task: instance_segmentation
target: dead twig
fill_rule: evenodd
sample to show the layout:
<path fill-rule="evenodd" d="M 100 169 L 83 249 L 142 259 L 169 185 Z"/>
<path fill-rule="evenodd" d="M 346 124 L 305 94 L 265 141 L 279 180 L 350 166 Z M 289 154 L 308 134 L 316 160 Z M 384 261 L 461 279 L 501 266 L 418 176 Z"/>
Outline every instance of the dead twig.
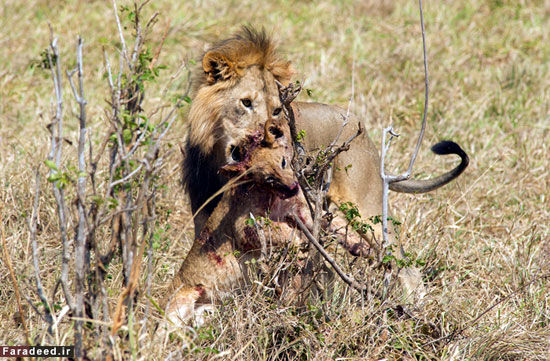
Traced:
<path fill-rule="evenodd" d="M 85 143 L 87 130 L 86 119 L 86 101 L 84 96 L 82 48 L 83 44 L 82 38 L 79 36 L 77 40 L 77 67 L 71 72 L 67 72 L 67 76 L 75 99 L 79 106 L 80 111 L 79 116 L 78 166 L 79 172 L 77 182 L 77 198 L 78 224 L 76 230 L 75 261 L 75 309 L 74 316 L 80 318 L 84 318 L 84 301 L 85 279 L 90 267 L 90 251 L 87 241 L 87 218 L 85 206 L 86 180 L 87 176 L 85 158 Z M 77 334 L 81 332 L 82 326 L 82 320 L 75 320 L 75 331 L 77 342 L 82 340 L 82 336 Z M 78 71 L 78 81 L 79 89 L 77 90 L 73 82 L 72 75 Z M 75 343 L 75 352 L 77 356 L 81 355 L 82 344 Z"/>
<path fill-rule="evenodd" d="M 405 180 L 410 178 L 415 160 L 418 154 L 419 150 L 425 131 L 428 107 L 429 93 L 428 67 L 423 13 L 422 0 L 419 0 L 420 16 L 423 49 L 425 84 L 425 98 L 421 128 L 415 148 L 412 154 L 407 171 L 399 175 L 390 175 L 385 173 L 385 159 L 391 143 L 392 139 L 399 136 L 394 130 L 392 126 L 385 128 L 382 135 L 382 140 L 380 164 L 380 173 L 383 183 L 382 216 L 383 245 L 381 253 L 391 256 L 390 243 L 388 239 L 388 230 L 387 226 L 388 216 L 388 202 L 389 184 Z M 390 274 L 386 273 L 384 282 L 386 291 L 388 289 L 390 280 L 389 281 Z M 386 143 L 386 133 L 391 134 L 389 139 Z M 401 257 L 405 256 L 403 250 L 401 249 Z M 380 260 L 383 255 L 379 255 Z"/>
<path fill-rule="evenodd" d="M 294 220 L 298 226 L 301 231 L 305 234 L 307 238 L 316 248 L 319 252 L 325 259 L 333 268 L 343 281 L 355 289 L 361 292 L 368 291 L 368 287 L 359 283 L 349 276 L 344 273 L 336 261 L 327 253 L 322 245 L 315 239 L 311 233 L 307 228 L 296 215 L 293 215 Z"/>
<path fill-rule="evenodd" d="M 419 0 L 421 29 L 423 49 L 425 84 L 425 98 L 421 128 L 415 148 L 412 154 L 407 171 L 400 175 L 390 175 L 385 173 L 384 162 L 385 164 L 385 158 L 390 146 L 392 138 L 400 136 L 398 135 L 391 126 L 384 129 L 383 134 L 380 167 L 380 174 L 384 183 L 383 194 L 383 216 L 382 220 L 383 224 L 384 243 L 387 244 L 387 197 L 390 183 L 398 182 L 404 180 L 409 179 L 412 173 L 413 166 L 419 151 L 425 131 L 428 107 L 429 95 L 429 79 L 427 56 L 425 36 L 425 31 L 423 13 L 422 0 Z M 386 133 L 390 134 L 390 138 L 386 144 Z"/>
<path fill-rule="evenodd" d="M 118 15 L 118 11 L 117 7 L 116 2 L 115 0 L 112 0 L 113 7 L 115 18 L 117 25 L 119 36 L 122 46 L 121 56 L 126 62 L 129 66 L 131 66 L 131 62 L 130 62 L 128 57 L 126 44 L 122 29 L 122 26 Z M 120 72 L 122 72 L 122 68 L 121 66 Z M 120 85 L 119 88 L 120 90 Z"/>
<path fill-rule="evenodd" d="M 50 303 L 45 295 L 41 280 L 38 256 L 38 249 L 36 235 L 36 231 L 38 210 L 40 189 L 40 178 L 39 169 L 36 169 L 35 184 L 35 189 L 33 205 L 33 212 L 29 222 L 30 235 L 32 248 L 32 255 L 34 272 L 37 292 L 40 299 L 44 306 L 44 316 L 36 309 L 48 324 L 48 332 L 51 336 L 52 332 L 53 320 L 51 312 L 52 308 Z"/>
<path fill-rule="evenodd" d="M 350 98 L 347 111 L 340 129 L 335 138 L 327 148 L 319 151 L 315 157 L 306 155 L 296 131 L 294 115 L 291 104 L 302 88 L 299 83 L 285 87 L 278 83 L 279 95 L 291 132 L 295 152 L 293 160 L 293 166 L 312 216 L 313 223 L 308 238 L 325 258 L 330 257 L 325 250 L 319 250 L 322 245 L 317 241 L 321 233 L 321 227 L 327 195 L 332 181 L 333 165 L 334 159 L 342 152 L 348 150 L 352 141 L 363 132 L 362 126 L 358 122 L 358 130 L 340 146 L 336 147 L 338 141 L 349 121 L 350 109 L 354 94 L 354 80 L 352 76 L 352 94 Z M 309 255 L 310 259 L 302 270 L 311 282 L 316 282 L 313 278 L 314 271 L 311 266 L 312 264 L 319 265 L 319 254 L 315 252 Z M 345 275 L 334 259 L 330 258 L 329 263 L 344 280 L 344 281 L 360 291 L 367 290 L 363 286 L 358 284 Z"/>
<path fill-rule="evenodd" d="M 57 46 L 57 38 L 53 38 L 53 30 L 50 25 L 50 50 L 47 54 L 56 96 L 56 110 L 54 118 L 53 125 L 50 129 L 51 133 L 51 149 L 48 159 L 53 162 L 55 158 L 55 169 L 50 166 L 50 178 L 57 176 L 61 168 L 61 162 L 63 131 L 63 104 L 60 63 L 61 63 Z M 60 279 L 65 299 L 71 310 L 75 310 L 74 297 L 69 286 L 68 278 L 70 257 L 69 254 L 69 240 L 67 236 L 66 216 L 67 212 L 65 202 L 64 191 L 59 183 L 59 179 L 52 182 L 52 189 L 56 200 L 58 217 L 62 244 L 62 266 Z M 52 59 L 52 53 L 55 60 L 55 68 Z M 55 126 L 57 124 L 57 131 Z"/>
<path fill-rule="evenodd" d="M 285 86 L 276 80 L 279 92 L 279 96 L 283 109 L 286 119 L 288 119 L 292 139 L 295 151 L 301 156 L 306 155 L 298 139 L 295 123 L 294 113 L 292 109 L 291 102 L 298 96 L 302 89 L 301 83 L 292 83 L 285 87 Z"/>
<path fill-rule="evenodd" d="M 169 31 L 171 23 L 169 19 L 165 27 L 160 43 L 150 64 L 149 65 L 149 69 L 152 71 L 155 66 L 159 58 L 162 49 Z"/>

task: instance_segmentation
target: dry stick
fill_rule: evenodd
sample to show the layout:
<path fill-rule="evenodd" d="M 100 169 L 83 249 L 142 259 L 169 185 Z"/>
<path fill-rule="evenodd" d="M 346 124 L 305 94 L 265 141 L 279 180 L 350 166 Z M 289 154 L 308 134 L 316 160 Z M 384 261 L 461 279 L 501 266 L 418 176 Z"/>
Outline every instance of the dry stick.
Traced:
<path fill-rule="evenodd" d="M 146 290 L 146 294 L 148 302 L 146 303 L 144 315 L 142 321 L 142 330 L 141 335 L 143 335 L 146 329 L 148 319 L 150 311 L 151 299 L 151 285 L 153 266 L 152 268 L 153 250 L 153 240 L 154 232 L 150 232 L 149 237 L 149 245 L 147 253 L 148 260 L 147 265 L 147 271 L 146 284 L 145 286 Z M 155 202 L 155 198 L 153 198 L 153 202 Z M 155 206 L 151 207 L 154 209 Z"/>
<path fill-rule="evenodd" d="M 27 345 L 31 346 L 32 342 L 27 326 L 25 315 L 22 308 L 21 299 L 21 295 L 12 263 L 11 258 L 9 254 L 4 232 L 4 223 L 2 219 L 3 217 L 3 209 L 0 208 L 1 212 L 0 213 L 0 229 L 2 241 L 3 251 L 6 265 L 9 271 L 10 277 L 12 281 L 14 288 L 18 310 L 21 318 L 21 322 L 23 325 L 25 336 L 27 341 Z"/>
<path fill-rule="evenodd" d="M 336 143 L 337 139 L 335 139 L 329 149 L 329 155 L 324 160 L 317 171 L 317 182 L 319 186 L 315 203 L 313 230 L 313 236 L 318 239 L 320 228 L 320 221 L 322 217 L 322 206 L 328 192 L 332 177 L 332 163 L 335 157 L 337 156 L 342 152 L 348 150 L 351 142 L 363 132 L 360 122 L 358 125 L 358 131 L 347 140 L 339 147 L 333 151 L 334 144 Z M 345 120 L 341 127 L 341 131 L 346 125 L 348 120 Z M 341 132 L 336 136 L 339 137 Z M 328 177 L 325 179 L 325 174 Z M 326 182 L 322 181 L 326 179 Z"/>
<path fill-rule="evenodd" d="M 332 167 L 331 165 L 334 159 L 337 156 L 344 151 L 349 150 L 350 145 L 353 140 L 357 137 L 362 134 L 363 130 L 360 121 L 358 124 L 358 128 L 357 132 L 353 135 L 340 146 L 334 150 L 330 149 L 330 154 L 326 157 L 324 161 L 319 168 L 318 177 L 323 177 L 326 172 Z M 342 129 L 347 124 L 342 124 L 341 130 Z"/>
<path fill-rule="evenodd" d="M 358 131 L 339 147 L 334 151 L 334 147 L 342 133 L 344 128 L 349 123 L 349 115 L 354 93 L 354 79 L 352 73 L 352 94 L 350 98 L 346 115 L 343 120 L 342 127 L 333 141 L 327 149 L 329 155 L 325 157 L 325 161 L 317 170 L 316 184 L 318 184 L 317 195 L 315 199 L 315 208 L 312 207 L 309 195 L 304 187 L 304 195 L 313 217 L 313 234 L 308 238 L 317 248 L 325 258 L 330 258 L 329 262 L 346 283 L 351 285 L 350 280 L 341 270 L 336 262 L 323 250 L 318 249 L 323 247 L 316 241 L 320 232 L 320 225 L 322 217 L 322 206 L 331 183 L 332 173 L 332 168 L 331 164 L 335 157 L 343 151 L 348 150 L 351 142 L 363 132 L 360 122 L 358 125 Z M 301 86 L 295 88 L 293 84 L 286 87 L 277 82 L 281 102 L 286 116 L 288 120 L 294 147 L 298 154 L 301 147 L 298 141 L 293 111 L 290 104 L 297 96 L 301 90 Z M 307 186 L 306 176 L 303 174 L 309 170 L 301 169 L 298 173 L 299 177 L 303 182 L 303 186 Z M 354 287 L 361 291 L 366 290 L 365 286 Z M 302 166 L 301 162 L 297 160 L 297 167 Z M 327 179 L 324 179 L 326 173 Z"/>
<path fill-rule="evenodd" d="M 172 125 L 176 118 L 176 115 L 172 116 L 179 107 L 182 101 L 180 99 L 172 108 L 168 114 L 155 128 L 154 132 L 156 133 L 158 129 L 164 126 L 164 129 L 155 142 L 160 142 Z M 125 182 L 137 174 L 140 169 L 148 163 L 142 161 L 138 168 L 133 171 L 122 179 L 113 182 L 111 177 L 105 192 L 104 198 L 108 197 L 114 186 Z M 91 231 L 94 232 L 97 227 L 113 216 L 112 214 L 106 218 L 103 217 L 103 208 L 98 214 Z M 98 162 L 101 154 L 106 145 L 109 140 L 109 136 L 107 136 L 101 146 L 101 153 L 98 154 L 92 165 L 94 167 Z M 106 64 L 108 71 L 111 75 L 110 66 L 107 56 L 105 55 Z M 136 148 L 132 148 L 126 155 L 127 156 L 133 154 Z M 123 211 L 135 210 L 135 207 L 128 207 L 122 210 Z M 111 257 L 101 257 L 108 261 Z M 110 249 L 114 249 L 114 243 Z M 113 254 L 112 252 L 108 252 L 108 254 Z M 121 210 L 116 212 L 121 213 Z"/>
<path fill-rule="evenodd" d="M 151 17 L 150 17 L 145 26 L 145 34 L 147 35 L 152 25 L 156 23 L 157 19 L 160 14 L 157 10 Z M 140 9 L 148 2 L 150 1 L 148 0 L 146 0 L 140 7 Z"/>
<path fill-rule="evenodd" d="M 57 124 L 57 134 L 55 131 L 55 126 L 51 126 L 51 149 L 48 159 L 52 162 L 55 158 L 56 171 L 50 168 L 50 177 L 56 173 L 60 172 L 60 164 L 62 149 L 62 132 L 63 106 L 61 81 L 60 60 L 57 44 L 57 38 L 53 38 L 53 31 L 50 25 L 50 35 L 51 33 L 50 47 L 55 59 L 55 70 L 50 52 L 47 53 L 55 90 L 57 105 L 53 124 Z M 71 310 L 75 310 L 75 306 L 73 296 L 68 283 L 69 261 L 70 263 L 69 252 L 69 241 L 67 236 L 66 221 L 66 209 L 63 189 L 58 187 L 59 181 L 52 182 L 52 187 L 58 210 L 58 215 L 62 244 L 62 266 L 60 279 L 65 299 Z"/>
<path fill-rule="evenodd" d="M 89 267 L 89 263 L 90 257 L 87 242 L 87 223 L 85 207 L 86 179 L 85 144 L 86 136 L 86 101 L 84 95 L 83 83 L 82 38 L 78 35 L 77 44 L 77 68 L 70 72 L 67 71 L 67 75 L 73 94 L 79 106 L 79 124 L 78 161 L 79 172 L 77 182 L 77 198 L 78 220 L 76 239 L 75 256 L 75 308 L 74 316 L 78 318 L 84 317 L 84 294 L 86 274 Z M 82 320 L 75 320 L 75 353 L 78 358 L 82 355 Z M 73 72 L 78 72 L 78 80 L 79 86 L 78 93 L 72 79 Z"/>
<path fill-rule="evenodd" d="M 137 215 L 132 216 L 130 213 L 123 213 L 120 217 L 122 224 L 121 240 L 123 251 L 124 266 L 126 278 L 129 278 L 132 267 L 133 258 L 136 244 L 136 235 L 137 229 L 131 227 L 132 217 L 135 222 Z M 139 8 L 134 2 L 134 10 L 135 17 L 134 22 L 134 26 L 136 33 L 136 37 L 133 50 L 131 64 L 126 57 L 129 68 L 131 72 L 136 73 L 140 70 L 136 63 L 144 39 L 140 19 L 140 12 L 145 2 Z M 133 115 L 137 108 L 132 104 L 137 104 L 142 93 L 137 89 L 137 85 L 131 89 L 127 88 L 129 99 L 125 99 L 126 110 L 129 110 Z M 115 133 L 118 144 L 119 157 L 116 161 L 117 166 L 129 156 L 121 137 L 122 133 L 119 128 Z M 130 207 L 132 202 L 131 198 L 126 193 L 122 193 L 121 197 L 125 203 L 126 208 Z M 118 117 L 114 117 L 114 124 L 117 128 L 121 125 Z M 127 174 L 130 173 L 129 162 L 123 162 Z M 153 22 L 157 15 L 156 13 L 150 20 L 147 26 Z M 121 105 L 120 99 L 115 103 L 116 107 Z M 115 14 L 118 22 L 118 15 L 115 8 Z M 123 35 L 119 28 L 120 37 L 123 38 Z M 133 152 L 138 147 L 135 147 L 129 151 Z M 138 145 L 144 137 L 140 137 Z M 134 169 L 133 175 L 138 172 Z M 117 94 L 120 94 L 120 86 Z"/>
<path fill-rule="evenodd" d="M 112 76 L 112 72 L 109 60 L 105 49 L 103 47 L 104 59 L 107 72 L 107 77 L 111 92 L 113 95 L 115 91 L 114 84 Z"/>
<path fill-rule="evenodd" d="M 113 182 L 109 184 L 109 189 L 112 189 L 117 185 L 124 183 L 128 181 L 140 171 L 143 166 L 143 164 L 140 164 L 137 168 L 123 178 Z"/>
<path fill-rule="evenodd" d="M 169 18 L 168 21 L 165 27 L 161 41 L 149 65 L 149 70 L 151 70 L 152 71 L 158 60 L 160 55 L 160 53 L 165 42 L 171 23 Z"/>
<path fill-rule="evenodd" d="M 119 57 L 119 69 L 115 91 L 112 94 L 112 113 L 111 122 L 114 128 L 116 142 L 111 151 L 110 168 L 110 177 L 107 189 L 106 197 L 110 195 L 113 188 L 110 185 L 113 175 L 113 171 L 121 164 L 127 152 L 122 139 L 121 122 L 119 116 L 121 110 L 122 82 L 122 78 L 125 62 L 132 73 L 134 70 L 133 64 L 129 59 L 115 0 L 113 0 L 113 10 L 118 29 L 119 36 L 122 44 L 122 50 Z M 121 231 L 112 236 L 118 238 L 122 246 L 123 272 L 125 281 L 129 278 L 129 274 L 131 266 L 132 253 L 127 246 L 133 242 L 129 238 L 129 231 L 130 226 L 128 218 L 129 214 L 121 214 L 113 221 L 123 225 Z M 126 203 L 122 206 L 129 209 L 130 198 L 126 198 L 123 192 L 119 199 Z M 126 174 L 130 173 L 129 166 L 129 162 L 124 162 L 124 168 Z"/>
<path fill-rule="evenodd" d="M 359 291 L 368 291 L 368 287 L 360 284 L 352 278 L 344 273 L 341 269 L 336 261 L 326 252 L 324 248 L 313 236 L 307 228 L 295 214 L 293 214 L 294 220 L 300 229 L 306 236 L 308 239 L 317 249 L 326 260 L 334 269 L 344 282 L 345 282 L 350 286 L 354 288 Z"/>
<path fill-rule="evenodd" d="M 137 59 L 138 53 L 142 43 L 142 31 L 140 17 L 140 9 L 138 9 L 137 4 L 138 3 L 134 2 L 134 20 L 133 18 L 134 25 L 134 29 L 136 33 L 135 41 L 134 44 L 134 48 L 132 52 L 131 63 L 130 69 L 133 70 L 133 65 L 134 67 Z"/>
<path fill-rule="evenodd" d="M 111 152 L 110 174 L 118 165 L 115 161 L 117 152 L 124 156 L 124 148 L 120 133 L 118 130 L 117 125 L 118 118 L 121 105 L 122 77 L 124 70 L 124 64 L 127 63 L 131 71 L 132 69 L 128 57 L 123 33 L 119 18 L 115 0 L 113 0 L 114 13 L 118 28 L 119 37 L 120 37 L 122 45 L 122 50 L 119 56 L 119 70 L 117 78 L 117 83 L 115 89 L 111 76 L 110 65 L 106 56 L 106 61 L 109 74 L 109 82 L 112 92 L 112 108 L 113 112 L 111 120 L 115 128 L 115 132 L 117 143 L 113 148 Z"/>
<path fill-rule="evenodd" d="M 48 332 L 51 336 L 52 332 L 53 319 L 51 313 L 51 305 L 44 293 L 40 276 L 40 272 L 38 256 L 38 249 L 36 235 L 37 214 L 38 214 L 40 178 L 39 170 L 37 167 L 36 171 L 35 190 L 33 206 L 33 212 L 29 222 L 30 235 L 32 247 L 32 253 L 33 265 L 37 291 L 38 295 L 44 306 L 45 311 L 44 314 L 44 318 L 49 325 Z"/>
<path fill-rule="evenodd" d="M 398 176 L 386 174 L 384 166 L 385 158 L 393 137 L 398 136 L 391 126 L 384 129 L 382 137 L 382 141 L 380 167 L 380 175 L 383 181 L 382 219 L 383 237 L 384 244 L 382 250 L 387 254 L 391 255 L 391 251 L 386 251 L 389 246 L 387 225 L 388 211 L 388 200 L 389 184 L 404 180 L 409 179 L 412 173 L 412 169 L 416 158 L 424 135 L 428 108 L 429 92 L 428 67 L 426 51 L 425 31 L 423 13 L 422 0 L 419 0 L 420 16 L 423 50 L 425 81 L 425 98 L 422 123 L 421 128 L 414 152 L 412 154 L 408 169 L 405 173 Z M 385 276 L 384 286 L 386 291 L 389 286 L 389 279 Z M 386 144 L 386 133 L 390 133 L 390 138 Z"/>
<path fill-rule="evenodd" d="M 141 268 L 144 250 L 147 242 L 143 240 L 136 256 L 132 258 L 131 266 L 128 283 L 119 296 L 113 319 L 111 330 L 111 336 L 114 336 L 118 330 L 122 325 L 124 321 L 124 316 L 125 304 L 128 299 L 132 297 L 137 286 L 137 282 Z M 136 203 L 139 208 L 143 208 L 143 194 L 148 187 L 151 179 L 152 171 L 148 170 L 138 196 Z M 134 234 L 137 230 L 137 227 L 134 227 Z"/>
<path fill-rule="evenodd" d="M 315 201 L 313 220 L 313 233 L 312 235 L 314 239 L 319 239 L 321 228 L 321 222 L 323 214 L 322 210 L 332 179 L 332 163 L 335 157 L 339 155 L 342 152 L 348 150 L 351 142 L 363 132 L 360 122 L 358 125 L 358 131 L 342 144 L 339 148 L 333 149 L 334 145 L 338 141 L 335 139 L 328 150 L 330 154 L 326 156 L 323 162 L 316 172 L 317 176 L 314 184 L 318 185 L 317 193 Z M 348 117 L 346 117 L 341 127 L 341 131 L 337 134 L 339 138 L 345 126 L 346 126 Z M 314 263 L 318 263 L 317 258 Z M 308 194 L 307 190 L 304 194 Z M 310 195 L 306 195 L 307 198 Z"/>
<path fill-rule="evenodd" d="M 292 83 L 286 87 L 282 84 L 276 80 L 276 83 L 278 87 L 280 100 L 282 104 L 285 115 L 288 120 L 292 139 L 295 151 L 302 150 L 301 146 L 297 138 L 297 132 L 296 130 L 294 114 L 291 106 L 291 102 L 298 96 L 302 89 L 301 83 L 296 86 Z"/>
<path fill-rule="evenodd" d="M 182 98 L 177 101 L 163 120 L 154 128 L 153 133 L 154 135 L 160 127 L 165 126 L 164 130 L 160 138 L 160 140 L 171 126 L 174 121 L 176 116 L 171 117 L 175 112 L 181 105 L 183 98 Z M 125 160 L 132 155 L 143 141 L 147 133 L 146 129 L 148 129 L 149 121 L 148 117 L 145 125 L 145 129 L 140 135 L 130 150 L 126 154 L 122 159 Z M 131 177 L 129 174 L 127 177 Z"/>
<path fill-rule="evenodd" d="M 129 60 L 127 54 L 127 50 L 125 40 L 123 35 L 122 28 L 118 14 L 117 6 L 115 0 L 112 0 L 113 7 L 114 9 L 114 13 L 118 29 L 118 31 L 122 46 L 122 50 L 121 55 L 126 61 L 126 62 L 132 71 L 130 60 L 129 62 Z M 122 68 L 121 66 L 120 72 L 122 72 Z"/>

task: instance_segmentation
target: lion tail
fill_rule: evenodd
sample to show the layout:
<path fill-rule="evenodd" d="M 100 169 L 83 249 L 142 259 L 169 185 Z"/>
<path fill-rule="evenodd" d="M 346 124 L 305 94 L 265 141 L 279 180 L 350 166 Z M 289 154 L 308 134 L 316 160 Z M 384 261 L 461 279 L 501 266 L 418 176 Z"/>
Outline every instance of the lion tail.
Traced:
<path fill-rule="evenodd" d="M 406 180 L 389 184 L 389 188 L 393 191 L 405 193 L 425 193 L 436 189 L 448 183 L 459 176 L 466 168 L 469 163 L 469 157 L 459 145 L 452 141 L 442 141 L 432 146 L 431 150 L 436 154 L 441 155 L 456 154 L 462 159 L 459 165 L 450 171 L 437 177 L 425 180 Z"/>

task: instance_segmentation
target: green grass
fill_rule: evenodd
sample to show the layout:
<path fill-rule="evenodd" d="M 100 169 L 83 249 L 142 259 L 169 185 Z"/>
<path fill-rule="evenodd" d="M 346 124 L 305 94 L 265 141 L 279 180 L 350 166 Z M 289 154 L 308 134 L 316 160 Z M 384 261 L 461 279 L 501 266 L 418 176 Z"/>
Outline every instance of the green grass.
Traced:
<path fill-rule="evenodd" d="M 414 312 L 416 320 L 386 312 L 389 305 L 357 302 L 358 296 L 340 285 L 336 292 L 342 298 L 326 305 L 312 305 L 322 309 L 326 318 L 315 313 L 276 308 L 257 291 L 228 300 L 221 313 L 199 335 L 196 348 L 186 359 L 209 359 L 218 352 L 225 358 L 256 360 L 275 358 L 325 360 L 342 359 L 545 360 L 550 357 L 550 287 L 548 279 L 535 280 L 537 276 L 550 275 L 550 66 L 550 6 L 547 1 L 431 1 L 424 4 L 431 84 L 428 132 L 414 172 L 425 177 L 451 168 L 456 160 L 434 157 L 427 146 L 443 138 L 457 141 L 471 157 L 470 166 L 458 180 L 428 195 L 392 195 L 390 204 L 397 219 L 402 221 L 405 248 L 427 262 L 422 271 L 428 280 L 429 295 L 425 304 Z M 404 168 L 420 124 L 423 90 L 422 54 L 417 2 L 413 1 L 199 1 L 158 1 L 147 6 L 146 13 L 161 12 L 150 43 L 155 50 L 168 23 L 169 31 L 159 63 L 167 66 L 157 82 L 147 88 L 144 109 L 152 109 L 182 92 L 186 82 L 185 70 L 170 84 L 169 79 L 183 63 L 198 59 L 209 43 L 233 33 L 242 23 L 263 26 L 279 40 L 282 49 L 313 93 L 300 95 L 301 99 L 346 105 L 351 94 L 352 65 L 355 60 L 355 95 L 351 110 L 365 119 L 370 136 L 378 145 L 382 128 L 392 121 L 402 135 L 391 150 L 390 169 Z M 58 38 L 64 66 L 74 67 L 77 34 L 84 38 L 85 87 L 93 142 L 99 142 L 104 126 L 108 87 L 104 78 L 103 47 L 115 62 L 119 42 L 111 5 L 105 1 L 6 1 L 0 5 L 0 126 L 0 161 L 1 213 L 9 250 L 23 293 L 37 303 L 33 280 L 27 218 L 31 212 L 34 183 L 33 170 L 46 158 L 49 147 L 47 124 L 51 121 L 53 90 L 49 73 L 36 65 L 49 42 L 48 22 Z M 179 154 L 169 155 L 161 180 L 168 186 L 158 198 L 159 216 L 153 298 L 157 300 L 192 242 L 187 200 L 177 185 Z M 39 236 L 42 277 L 47 289 L 52 289 L 59 274 L 59 246 L 54 199 L 43 181 L 39 217 Z M 22 326 L 12 317 L 16 311 L 14 291 L 2 260 L 0 282 L 0 344 L 24 344 Z M 65 86 L 66 136 L 76 145 L 77 133 L 76 106 Z M 145 359 L 160 359 L 182 346 L 176 339 L 163 348 L 143 342 L 138 354 Z M 120 266 L 112 265 L 108 292 L 114 304 L 121 285 Z M 24 308 L 32 337 L 44 334 L 44 324 L 29 307 Z M 175 146 L 184 138 L 185 112 L 166 139 Z M 58 342 L 70 345 L 72 338 L 68 316 L 61 322 Z M 450 342 L 437 339 L 463 327 L 464 331 Z M 141 312 L 147 300 L 141 297 L 136 312 Z M 502 301 L 478 319 L 481 312 Z"/>

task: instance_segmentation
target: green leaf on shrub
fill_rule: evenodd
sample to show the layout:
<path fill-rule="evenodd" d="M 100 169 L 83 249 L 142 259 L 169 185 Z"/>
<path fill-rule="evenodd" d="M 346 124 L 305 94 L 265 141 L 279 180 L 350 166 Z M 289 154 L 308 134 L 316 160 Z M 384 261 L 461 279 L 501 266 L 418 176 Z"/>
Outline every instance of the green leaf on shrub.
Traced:
<path fill-rule="evenodd" d="M 122 134 L 124 142 L 127 144 L 131 142 L 132 138 L 132 134 L 131 130 L 127 128 L 128 129 L 124 129 Z"/>
<path fill-rule="evenodd" d="M 48 159 L 44 161 L 44 164 L 50 169 L 56 171 L 58 171 L 58 169 L 54 161 Z"/>
<path fill-rule="evenodd" d="M 61 179 L 62 175 L 59 173 L 54 173 L 49 176 L 48 176 L 47 180 L 50 182 L 55 182 Z"/>

